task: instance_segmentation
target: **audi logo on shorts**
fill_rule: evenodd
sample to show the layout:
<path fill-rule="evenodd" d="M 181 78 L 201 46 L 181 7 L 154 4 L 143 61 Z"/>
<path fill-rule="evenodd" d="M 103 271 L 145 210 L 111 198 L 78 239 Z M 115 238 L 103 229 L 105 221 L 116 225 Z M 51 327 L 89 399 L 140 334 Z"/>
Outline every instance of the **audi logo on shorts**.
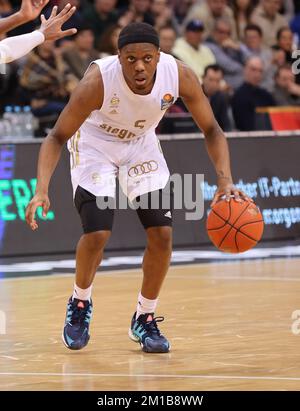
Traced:
<path fill-rule="evenodd" d="M 144 162 L 142 164 L 138 164 L 134 166 L 129 169 L 128 174 L 131 177 L 135 177 L 140 176 L 144 174 L 147 174 L 151 172 L 155 172 L 158 168 L 158 164 L 156 161 L 152 160 Z"/>

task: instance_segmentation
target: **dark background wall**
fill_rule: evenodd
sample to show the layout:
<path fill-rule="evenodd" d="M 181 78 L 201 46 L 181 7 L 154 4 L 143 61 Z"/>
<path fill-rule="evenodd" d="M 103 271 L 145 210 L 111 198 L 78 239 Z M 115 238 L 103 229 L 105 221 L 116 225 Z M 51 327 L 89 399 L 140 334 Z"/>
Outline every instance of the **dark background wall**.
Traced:
<path fill-rule="evenodd" d="M 42 220 L 40 212 L 38 216 L 39 230 L 32 233 L 25 223 L 25 208 L 34 191 L 35 186 L 36 166 L 40 143 L 36 142 L 30 144 L 0 144 L 0 256 L 68 252 L 72 252 L 81 234 L 80 222 L 72 201 L 72 191 L 69 173 L 69 160 L 67 151 L 65 151 L 52 180 L 50 191 L 51 211 L 47 220 Z M 266 224 L 263 240 L 273 240 L 300 237 L 300 169 L 299 164 L 300 138 L 296 136 L 288 137 L 238 138 L 229 138 L 232 162 L 232 169 L 235 183 L 242 184 L 242 188 L 248 190 L 264 214 Z M 206 152 L 203 139 L 185 139 L 179 140 L 162 141 L 162 147 L 170 169 L 171 173 L 190 174 L 203 173 L 205 177 L 205 215 L 200 221 L 185 221 L 185 210 L 174 211 L 174 246 L 194 246 L 209 243 L 205 228 L 205 218 L 211 199 L 208 193 L 212 193 L 215 182 L 215 173 Z M 108 248 L 112 250 L 141 248 L 145 244 L 144 233 L 135 212 L 131 210 L 116 210 L 115 215 L 114 229 Z M 194 189 L 200 190 L 201 186 Z"/>

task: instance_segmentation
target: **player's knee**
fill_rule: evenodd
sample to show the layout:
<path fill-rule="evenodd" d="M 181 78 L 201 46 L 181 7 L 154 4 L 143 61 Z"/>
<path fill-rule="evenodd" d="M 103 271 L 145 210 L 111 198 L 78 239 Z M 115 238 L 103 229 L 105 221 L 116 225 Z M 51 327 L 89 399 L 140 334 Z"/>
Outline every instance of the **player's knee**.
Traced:
<path fill-rule="evenodd" d="M 91 252 L 95 251 L 96 252 L 103 249 L 105 246 L 111 234 L 111 231 L 95 231 L 97 232 L 87 233 L 82 236 L 82 238 L 86 246 Z"/>
<path fill-rule="evenodd" d="M 163 226 L 159 227 L 152 227 L 148 229 L 147 230 L 148 244 L 151 248 L 155 248 L 161 251 L 168 252 L 172 251 L 172 228 L 168 226 Z"/>

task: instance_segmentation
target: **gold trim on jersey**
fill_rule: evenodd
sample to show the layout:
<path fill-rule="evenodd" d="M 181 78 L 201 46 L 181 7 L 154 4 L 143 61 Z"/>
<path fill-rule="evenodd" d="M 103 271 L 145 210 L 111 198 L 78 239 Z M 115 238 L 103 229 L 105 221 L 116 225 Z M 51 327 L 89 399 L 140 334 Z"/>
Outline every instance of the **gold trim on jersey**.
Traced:
<path fill-rule="evenodd" d="M 80 161 L 79 152 L 79 142 L 81 134 L 79 129 L 70 140 L 71 152 L 71 162 L 72 160 L 71 169 L 72 169 L 79 165 Z"/>

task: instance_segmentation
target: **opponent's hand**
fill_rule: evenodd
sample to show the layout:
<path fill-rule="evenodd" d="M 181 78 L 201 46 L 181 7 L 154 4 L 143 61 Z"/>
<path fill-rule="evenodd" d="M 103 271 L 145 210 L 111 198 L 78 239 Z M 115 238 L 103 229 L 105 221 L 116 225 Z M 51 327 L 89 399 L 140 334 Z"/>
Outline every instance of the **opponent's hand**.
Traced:
<path fill-rule="evenodd" d="M 223 183 L 218 185 L 218 188 L 214 196 L 213 200 L 211 204 L 211 208 L 219 201 L 225 197 L 225 200 L 229 202 L 232 197 L 235 201 L 239 202 L 244 200 L 253 202 L 253 200 L 248 196 L 241 190 L 240 190 L 231 183 L 226 182 L 228 183 Z"/>
<path fill-rule="evenodd" d="M 61 12 L 57 16 L 57 6 L 53 7 L 50 17 L 47 20 L 44 15 L 41 15 L 41 26 L 39 30 L 44 34 L 45 40 L 49 40 L 53 41 L 57 40 L 66 36 L 70 36 L 76 33 L 77 29 L 74 28 L 62 31 L 61 29 L 63 24 L 75 13 L 77 7 L 72 7 L 68 3 Z"/>
<path fill-rule="evenodd" d="M 35 219 L 35 214 L 37 207 L 42 206 L 43 208 L 43 214 L 42 212 L 43 217 L 46 217 L 49 209 L 50 207 L 50 203 L 49 198 L 47 194 L 42 194 L 36 193 L 28 205 L 26 209 L 26 221 L 33 231 L 37 229 L 38 225 Z"/>
<path fill-rule="evenodd" d="M 21 16 L 24 21 L 30 21 L 36 19 L 40 14 L 42 10 L 47 4 L 50 0 L 22 0 L 21 7 L 19 11 L 19 15 Z"/>

